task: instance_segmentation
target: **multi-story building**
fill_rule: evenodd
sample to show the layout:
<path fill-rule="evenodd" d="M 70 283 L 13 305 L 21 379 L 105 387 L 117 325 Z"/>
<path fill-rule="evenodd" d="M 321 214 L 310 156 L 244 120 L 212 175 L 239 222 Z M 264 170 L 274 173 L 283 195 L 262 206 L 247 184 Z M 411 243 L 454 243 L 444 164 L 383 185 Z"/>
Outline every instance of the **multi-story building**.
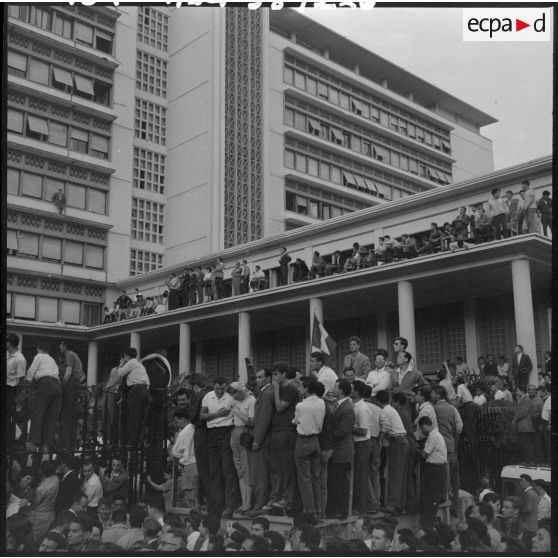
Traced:
<path fill-rule="evenodd" d="M 490 172 L 493 168 L 491 141 L 481 135 L 480 129 L 495 119 L 293 10 L 213 10 L 188 8 L 174 10 L 169 21 L 169 67 L 166 262 L 171 264 L 274 234 Z"/>

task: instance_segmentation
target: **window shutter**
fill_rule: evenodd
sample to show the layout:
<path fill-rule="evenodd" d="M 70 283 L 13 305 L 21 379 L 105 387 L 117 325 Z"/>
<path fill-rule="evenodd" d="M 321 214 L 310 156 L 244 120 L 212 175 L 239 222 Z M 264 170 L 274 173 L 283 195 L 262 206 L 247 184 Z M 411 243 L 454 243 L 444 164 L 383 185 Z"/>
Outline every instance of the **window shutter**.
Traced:
<path fill-rule="evenodd" d="M 16 294 L 15 297 L 15 307 L 14 318 L 20 318 L 35 319 L 36 312 L 35 305 L 35 296 Z"/>
<path fill-rule="evenodd" d="M 81 76 L 76 74 L 74 77 L 76 89 L 83 93 L 93 96 L 94 94 L 93 84 L 91 79 L 86 77 Z"/>
<path fill-rule="evenodd" d="M 33 256 L 38 256 L 39 250 L 39 236 L 31 233 L 26 232 L 24 233 L 20 233 L 18 240 L 19 240 L 19 245 L 18 249 L 20 253 Z"/>
<path fill-rule="evenodd" d="M 54 77 L 57 82 L 61 83 L 70 87 L 74 87 L 73 86 L 72 74 L 68 71 L 57 67 L 53 67 Z"/>
<path fill-rule="evenodd" d="M 101 269 L 104 267 L 104 248 L 100 246 L 88 245 L 85 249 L 85 265 L 92 268 Z"/>
<path fill-rule="evenodd" d="M 61 320 L 66 323 L 73 324 L 79 324 L 80 310 L 80 302 L 78 301 L 62 300 L 61 307 Z"/>
<path fill-rule="evenodd" d="M 55 260 L 60 261 L 61 257 L 62 244 L 61 239 L 54 238 L 48 237 L 43 237 L 42 246 L 42 257 Z"/>
<path fill-rule="evenodd" d="M 7 127 L 8 131 L 19 133 L 23 133 L 23 113 L 21 112 L 10 109 L 8 109 Z"/>
<path fill-rule="evenodd" d="M 64 261 L 67 263 L 79 264 L 80 266 L 83 262 L 83 244 L 77 242 L 69 241 L 65 241 L 64 252 Z"/>
<path fill-rule="evenodd" d="M 103 153 L 108 153 L 108 146 L 109 142 L 108 137 L 92 134 L 91 137 L 91 141 L 90 148 L 99 151 Z"/>
<path fill-rule="evenodd" d="M 67 135 L 68 129 L 66 125 L 56 123 L 52 121 L 48 123 L 49 135 L 49 142 L 63 147 L 67 147 Z"/>
<path fill-rule="evenodd" d="M 54 322 L 58 321 L 58 299 L 54 298 L 48 298 L 38 297 L 38 320 L 44 322 Z"/>
<path fill-rule="evenodd" d="M 74 27 L 74 39 L 79 40 L 87 44 L 91 45 L 93 41 L 93 30 L 92 28 L 81 23 L 75 20 Z"/>
<path fill-rule="evenodd" d="M 72 128 L 71 133 L 71 138 L 74 139 L 82 141 L 88 142 L 89 138 L 89 133 L 86 131 L 76 128 Z"/>
<path fill-rule="evenodd" d="M 27 68 L 27 57 L 21 54 L 14 51 L 8 51 L 8 67 L 10 67 L 21 71 L 26 72 Z"/>
<path fill-rule="evenodd" d="M 29 128 L 32 132 L 43 135 L 48 136 L 49 133 L 47 121 L 45 119 L 34 116 L 29 114 L 27 118 Z"/>

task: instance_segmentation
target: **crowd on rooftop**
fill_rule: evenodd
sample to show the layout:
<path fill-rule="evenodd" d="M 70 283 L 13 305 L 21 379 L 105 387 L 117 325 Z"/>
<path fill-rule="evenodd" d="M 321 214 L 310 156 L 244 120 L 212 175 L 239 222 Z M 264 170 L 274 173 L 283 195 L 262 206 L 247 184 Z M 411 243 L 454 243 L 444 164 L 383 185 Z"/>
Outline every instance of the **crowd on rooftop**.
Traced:
<path fill-rule="evenodd" d="M 29 454 L 47 456 L 37 467 L 13 459 L 7 475 L 7 530 L 9 550 L 28 552 L 59 550 L 98 552 L 120 550 L 243 550 L 263 553 L 272 550 L 347 552 L 396 550 L 502 552 L 549 551 L 550 489 L 542 479 L 522 475 L 522 494 L 499 498 L 495 487 L 479 495 L 463 514 L 458 451 L 461 435 L 466 435 L 477 407 L 497 400 L 513 409 L 513 422 L 527 466 L 550 462 L 550 354 L 546 360 L 539 387 L 529 383 L 533 363 L 518 344 L 509 362 L 496 364 L 491 354 L 479 361 L 479 370 L 472 370 L 461 358 L 443 363 L 434 380 L 427 379 L 417 370 L 404 338 L 395 338 L 391 359 L 386 349 L 379 349 L 372 360 L 360 352 L 361 340 L 352 336 L 341 374 L 330 368 L 322 352 L 312 353 L 309 376 L 280 361 L 256 371 L 255 387 L 214 377 L 211 387 L 202 373 L 187 376 L 176 393 L 172 436 L 168 441 L 168 466 L 161 478 L 147 477 L 151 496 L 131 501 L 125 451 L 140 444 L 151 399 L 147 361 L 139 361 L 135 349 L 128 349 L 104 386 L 125 391 L 128 430 L 123 436 L 123 454 L 114 453 L 109 466 L 102 466 L 94 454 L 55 447 L 45 424 L 58 424 L 50 409 L 58 409 L 64 380 L 79 368 L 70 356 L 54 376 L 49 355 L 40 349 L 25 375 L 37 395 L 31 419 Z M 8 336 L 8 385 L 16 390 L 26 366 L 13 333 Z M 269 516 L 292 515 L 296 521 L 288 536 L 269 530 Z M 190 510 L 186 518 L 165 511 L 173 506 L 171 467 L 178 469 L 176 506 Z M 357 516 L 351 539 L 342 539 L 334 527 L 351 516 Z M 417 513 L 416 529 L 398 528 L 398 516 Z M 470 389 L 482 379 L 487 391 L 473 395 Z M 440 507 L 450 509 L 449 521 L 436 519 Z M 232 519 L 241 517 L 253 521 L 250 531 Z M 223 530 L 220 518 L 232 520 Z M 64 425 L 59 421 L 58 443 Z"/>
<path fill-rule="evenodd" d="M 337 250 L 326 256 L 314 250 L 310 263 L 299 257 L 293 261 L 286 247 L 281 248 L 278 263 L 278 285 L 281 286 L 411 259 L 426 255 L 450 252 L 471 248 L 479 244 L 525 233 L 538 232 L 548 237 L 552 221 L 552 202 L 549 191 L 545 190 L 538 201 L 528 179 L 522 183 L 518 195 L 510 189 L 503 194 L 499 188 L 493 189 L 488 200 L 468 207 L 460 207 L 453 221 L 441 224 L 432 222 L 428 233 L 405 233 L 393 237 L 387 233 L 378 238 L 378 243 L 366 245 L 355 242 L 350 250 L 344 251 Z M 104 323 L 158 314 L 166 311 L 264 290 L 270 287 L 269 271 L 256 264 L 252 270 L 246 259 L 235 261 L 230 274 L 230 286 L 225 279 L 225 263 L 220 256 L 214 264 L 204 267 L 198 266 L 184 269 L 182 273 L 171 273 L 161 294 L 144 297 L 137 287 L 134 293 L 127 293 L 125 289 L 114 302 L 112 308 L 104 307 Z"/>

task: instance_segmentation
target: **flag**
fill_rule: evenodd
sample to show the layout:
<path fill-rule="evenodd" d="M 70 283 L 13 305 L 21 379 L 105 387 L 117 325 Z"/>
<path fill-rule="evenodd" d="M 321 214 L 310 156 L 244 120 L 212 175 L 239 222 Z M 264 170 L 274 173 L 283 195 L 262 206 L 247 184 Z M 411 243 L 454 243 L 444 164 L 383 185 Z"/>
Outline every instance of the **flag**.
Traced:
<path fill-rule="evenodd" d="M 318 351 L 330 356 L 335 351 L 336 345 L 334 341 L 329 335 L 320 322 L 315 313 L 314 315 L 311 340 L 312 353 Z"/>

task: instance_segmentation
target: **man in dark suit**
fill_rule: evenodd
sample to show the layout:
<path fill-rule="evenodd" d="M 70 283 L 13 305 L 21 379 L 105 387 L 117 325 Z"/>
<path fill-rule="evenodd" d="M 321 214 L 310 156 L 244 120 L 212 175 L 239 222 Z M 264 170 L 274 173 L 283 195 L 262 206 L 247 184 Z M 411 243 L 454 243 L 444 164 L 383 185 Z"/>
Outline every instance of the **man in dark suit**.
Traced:
<path fill-rule="evenodd" d="M 331 258 L 331 263 L 326 265 L 326 275 L 330 276 L 335 273 L 340 273 L 343 269 L 344 263 L 344 259 L 339 250 L 336 250 Z"/>
<path fill-rule="evenodd" d="M 339 398 L 332 410 L 331 423 L 332 455 L 328 464 L 328 498 L 326 510 L 326 517 L 331 518 L 343 519 L 347 517 L 349 512 L 349 502 L 350 482 L 349 477 L 353 461 L 354 451 L 354 445 L 352 439 L 352 433 L 355 421 L 354 407 L 350 398 L 352 387 L 349 381 L 345 379 L 340 379 L 336 383 L 332 393 Z"/>
<path fill-rule="evenodd" d="M 81 482 L 78 477 L 78 472 L 80 467 L 78 459 L 71 454 L 64 454 L 61 459 L 56 471 L 61 479 L 57 498 L 55 504 L 55 510 L 56 514 L 63 510 L 69 509 L 73 504 L 77 494 L 81 492 Z"/>
<path fill-rule="evenodd" d="M 511 360 L 511 373 L 516 385 L 521 387 L 525 391 L 529 382 L 529 377 L 533 367 L 531 359 L 528 355 L 523 353 L 523 347 L 520 345 L 516 345 L 514 349 L 514 354 Z"/>
<path fill-rule="evenodd" d="M 252 510 L 245 514 L 252 517 L 266 513 L 262 509 L 269 500 L 270 479 L 269 474 L 270 469 L 269 458 L 269 444 L 271 428 L 271 422 L 274 411 L 274 394 L 271 384 L 272 372 L 268 369 L 261 369 L 256 372 L 256 383 L 259 389 L 259 394 L 255 403 L 254 416 L 254 427 L 253 431 L 254 441 L 252 447 L 253 451 L 249 452 L 250 458 L 250 467 L 253 474 L 254 484 L 253 489 L 254 505 Z"/>
<path fill-rule="evenodd" d="M 533 487 L 533 482 L 531 477 L 525 473 L 520 476 L 520 484 L 523 490 L 523 491 L 520 497 L 520 504 L 519 517 L 524 526 L 523 539 L 525 541 L 531 541 L 531 540 L 538 528 L 537 512 L 538 512 L 539 497 Z"/>
<path fill-rule="evenodd" d="M 280 278 L 279 285 L 288 285 L 288 265 L 292 258 L 289 256 L 285 247 L 282 247 L 281 250 L 279 262 L 280 268 Z"/>

